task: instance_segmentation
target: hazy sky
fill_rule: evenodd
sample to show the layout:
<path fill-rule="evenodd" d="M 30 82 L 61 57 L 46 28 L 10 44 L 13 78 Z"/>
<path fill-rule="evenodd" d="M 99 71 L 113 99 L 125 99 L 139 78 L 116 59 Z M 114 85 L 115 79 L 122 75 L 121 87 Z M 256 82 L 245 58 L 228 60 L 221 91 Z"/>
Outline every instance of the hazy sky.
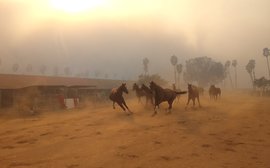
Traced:
<path fill-rule="evenodd" d="M 32 64 L 34 73 L 38 73 L 38 68 L 43 65 L 47 65 L 47 74 L 52 74 L 53 66 L 58 66 L 60 70 L 68 66 L 74 74 L 89 71 L 92 77 L 97 71 L 102 75 L 107 74 L 111 77 L 122 79 L 135 79 L 142 72 L 142 59 L 147 56 L 150 61 L 149 69 L 150 73 L 158 73 L 168 80 L 172 80 L 174 76 L 170 75 L 173 70 L 169 60 L 172 55 L 176 55 L 183 65 L 187 59 L 200 56 L 212 57 L 217 61 L 225 62 L 227 60 L 237 59 L 240 79 L 239 84 L 243 87 L 249 86 L 249 77 L 245 70 L 245 66 L 249 59 L 256 59 L 256 73 L 258 77 L 264 76 L 268 77 L 266 59 L 262 55 L 262 49 L 270 46 L 270 0 L 264 0 L 155 0 L 103 0 L 99 1 L 67 0 L 63 1 L 57 0 L 0 0 L 0 18 L 1 22 L 0 31 L 0 53 L 1 63 L 0 72 L 5 73 L 11 73 L 13 64 L 18 63 L 20 73 L 26 73 L 27 64 Z"/>

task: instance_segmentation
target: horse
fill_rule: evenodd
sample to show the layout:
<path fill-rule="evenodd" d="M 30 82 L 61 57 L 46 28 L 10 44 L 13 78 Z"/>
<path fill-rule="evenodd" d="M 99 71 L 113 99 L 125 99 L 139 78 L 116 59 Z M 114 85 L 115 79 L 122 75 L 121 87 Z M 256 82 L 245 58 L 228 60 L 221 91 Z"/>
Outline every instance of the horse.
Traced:
<path fill-rule="evenodd" d="M 221 89 L 216 87 L 214 86 L 216 85 L 211 85 L 209 89 L 209 93 L 210 99 L 218 100 L 216 99 L 221 96 Z"/>
<path fill-rule="evenodd" d="M 178 94 L 184 94 L 188 92 L 184 91 L 179 92 L 169 89 L 165 89 L 155 83 L 156 82 L 151 81 L 150 84 L 150 88 L 154 93 L 155 104 L 154 105 L 154 112 L 152 116 L 155 116 L 157 114 L 156 107 L 159 107 L 159 104 L 165 101 L 167 101 L 169 105 L 168 110 L 169 114 L 170 113 L 172 108 L 172 104 Z"/>
<path fill-rule="evenodd" d="M 128 106 L 127 106 L 122 94 L 123 94 L 124 91 L 127 95 L 128 94 L 128 90 L 126 86 L 126 83 L 123 83 L 122 85 L 117 88 L 113 88 L 111 91 L 110 95 L 109 96 L 110 100 L 114 101 L 113 102 L 113 109 L 115 109 L 115 101 L 124 111 L 125 113 L 127 108 L 128 111 L 128 114 L 132 114 L 133 113 L 129 110 Z M 125 108 L 126 106 L 126 110 Z"/>
<path fill-rule="evenodd" d="M 149 89 L 146 85 L 142 84 L 141 89 L 144 91 L 146 99 L 146 104 L 147 106 L 149 99 L 151 103 L 153 105 L 154 104 L 153 101 L 153 94 L 150 88 Z"/>
<path fill-rule="evenodd" d="M 141 100 L 141 97 L 146 96 L 145 92 L 141 89 L 143 88 L 139 88 L 139 87 L 135 82 L 133 85 L 133 91 L 137 92 L 136 93 L 137 99 L 138 97 L 138 101 L 140 104 Z"/>
<path fill-rule="evenodd" d="M 197 87 L 193 85 L 189 84 L 188 85 L 188 100 L 185 108 L 186 110 L 188 106 L 191 99 L 193 102 L 193 108 L 195 105 L 195 99 L 197 99 L 199 106 L 200 108 L 201 106 L 199 96 L 199 91 Z"/>

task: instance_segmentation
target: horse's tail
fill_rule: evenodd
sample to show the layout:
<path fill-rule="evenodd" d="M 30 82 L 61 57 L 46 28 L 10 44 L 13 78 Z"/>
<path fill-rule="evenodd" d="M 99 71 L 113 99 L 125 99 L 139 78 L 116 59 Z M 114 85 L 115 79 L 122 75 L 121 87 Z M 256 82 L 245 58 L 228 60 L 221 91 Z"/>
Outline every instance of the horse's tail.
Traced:
<path fill-rule="evenodd" d="M 186 94 L 188 92 L 186 91 L 175 91 L 176 94 Z"/>

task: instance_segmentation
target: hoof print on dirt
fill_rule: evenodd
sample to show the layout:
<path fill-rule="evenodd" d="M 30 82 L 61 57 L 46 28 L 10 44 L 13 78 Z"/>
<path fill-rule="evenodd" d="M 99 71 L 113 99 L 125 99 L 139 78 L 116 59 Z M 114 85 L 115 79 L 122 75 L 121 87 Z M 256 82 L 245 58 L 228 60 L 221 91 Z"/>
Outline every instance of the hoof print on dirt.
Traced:
<path fill-rule="evenodd" d="M 237 151 L 231 148 L 226 148 L 225 151 L 231 152 L 235 152 Z"/>
<path fill-rule="evenodd" d="M 122 150 L 127 149 L 127 146 L 123 146 L 125 145 L 121 146 L 118 146 L 118 148 Z"/>
<path fill-rule="evenodd" d="M 51 134 L 51 132 L 48 132 L 40 134 L 40 136 L 45 136 Z"/>
<path fill-rule="evenodd" d="M 134 154 L 122 154 L 118 153 L 117 156 L 128 159 L 132 159 L 139 158 L 139 156 Z"/>
<path fill-rule="evenodd" d="M 159 144 L 157 145 L 163 144 L 159 141 L 154 141 L 154 144 Z"/>
<path fill-rule="evenodd" d="M 22 140 L 15 142 L 18 144 L 33 144 L 38 140 L 36 139 L 28 139 L 26 140 Z"/>
<path fill-rule="evenodd" d="M 3 146 L 2 149 L 14 149 L 16 147 L 12 146 L 8 145 L 10 146 Z"/>
<path fill-rule="evenodd" d="M 77 164 L 72 164 L 65 167 L 68 168 L 76 168 L 80 166 Z"/>

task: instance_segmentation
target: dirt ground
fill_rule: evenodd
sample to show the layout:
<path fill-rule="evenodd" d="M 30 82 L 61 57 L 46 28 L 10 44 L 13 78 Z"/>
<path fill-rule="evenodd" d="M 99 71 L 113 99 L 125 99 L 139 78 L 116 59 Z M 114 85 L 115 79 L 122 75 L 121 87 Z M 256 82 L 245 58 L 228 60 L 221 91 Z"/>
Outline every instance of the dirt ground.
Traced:
<path fill-rule="evenodd" d="M 270 168 L 270 98 L 253 97 L 247 94 L 240 93 L 225 93 L 219 101 L 210 101 L 207 95 L 201 97 L 202 108 L 195 108 L 189 107 L 186 111 L 184 107 L 187 97 L 183 95 L 179 101 L 175 101 L 173 110 L 171 114 L 166 114 L 165 109 L 168 105 L 163 103 L 156 117 L 151 117 L 153 111 L 150 107 L 146 108 L 135 99 L 128 99 L 127 103 L 135 114 L 129 117 L 118 108 L 113 110 L 110 103 L 105 105 L 78 110 L 50 112 L 45 112 L 35 116 L 13 117 L 3 115 L 0 119 L 0 167 L 33 168 L 149 168 L 230 168 Z"/>

